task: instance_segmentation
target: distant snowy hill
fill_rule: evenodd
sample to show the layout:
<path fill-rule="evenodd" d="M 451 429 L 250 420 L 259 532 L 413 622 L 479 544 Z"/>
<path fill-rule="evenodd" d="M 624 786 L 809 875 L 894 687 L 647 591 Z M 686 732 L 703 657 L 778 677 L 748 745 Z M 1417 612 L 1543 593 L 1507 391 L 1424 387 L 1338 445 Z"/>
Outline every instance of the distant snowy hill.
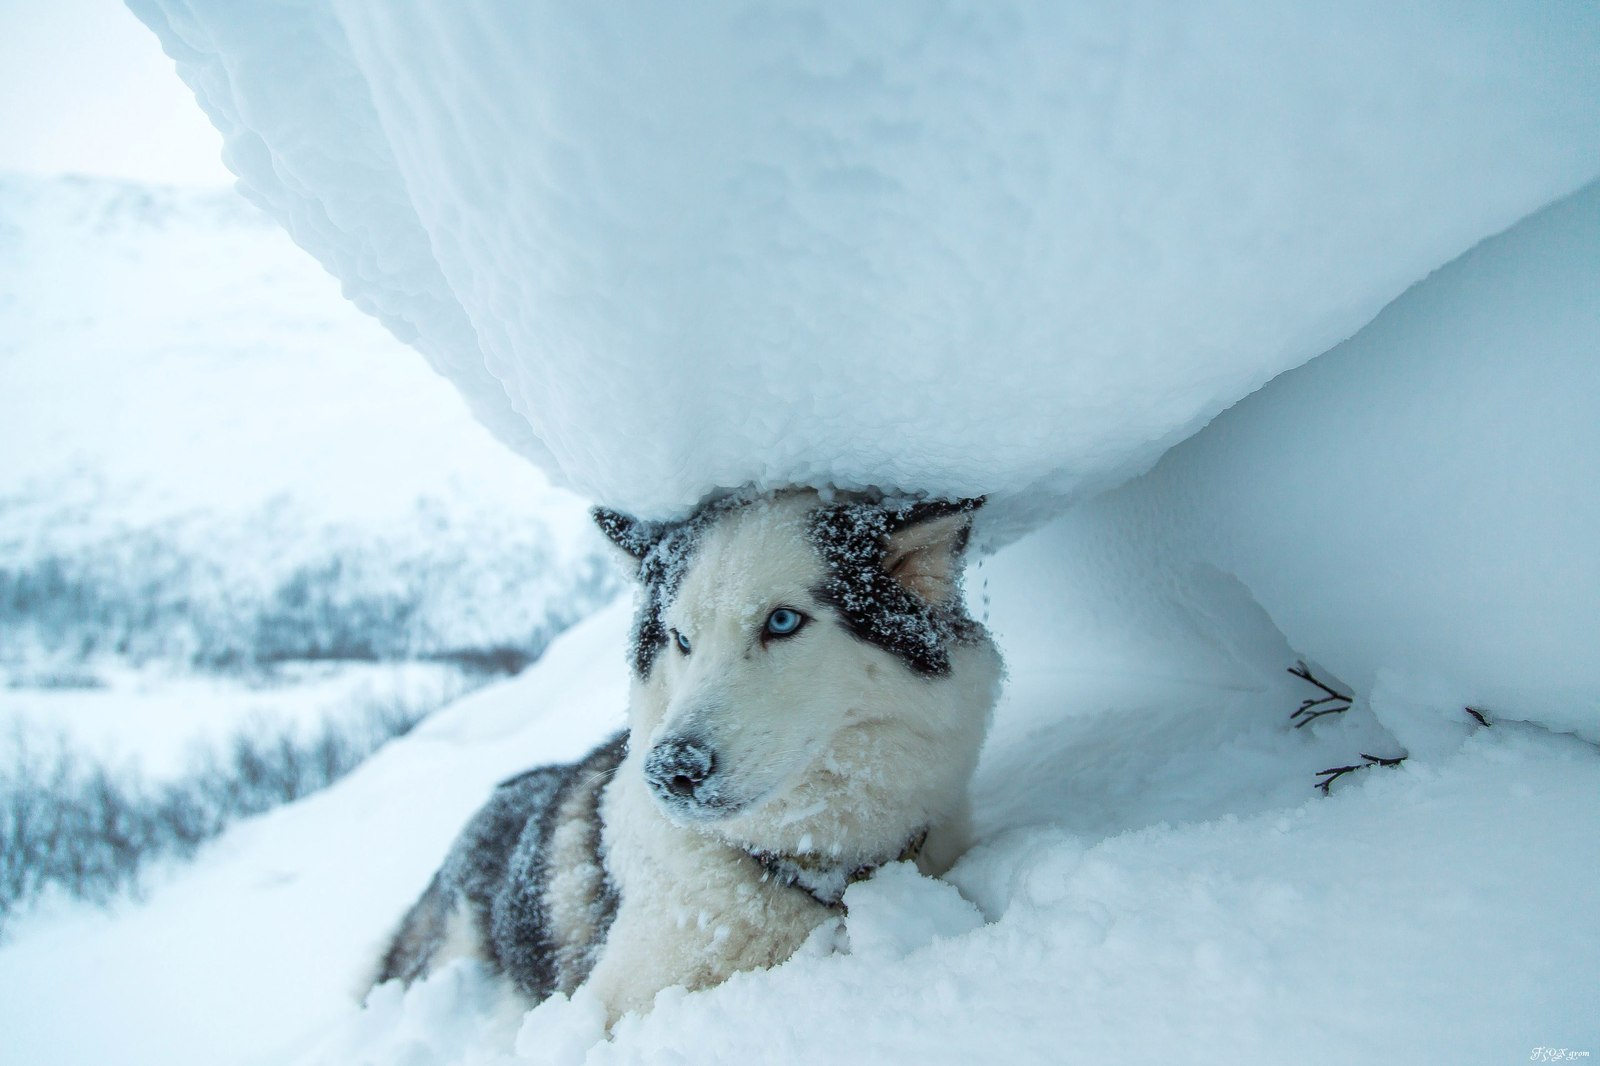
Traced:
<path fill-rule="evenodd" d="M 73 178 L 50 180 L 12 176 L 0 180 L 0 668 L 15 686 L 104 684 L 118 672 L 92 669 L 94 659 L 153 660 L 214 670 L 288 659 L 475 658 L 513 666 L 555 631 L 609 596 L 614 585 L 598 558 L 582 501 L 551 488 L 539 473 L 488 436 L 449 386 L 340 295 L 338 284 L 233 192 L 197 192 Z M 94 697 L 11 693 L 0 708 L 70 726 L 112 713 L 57 714 L 56 708 L 94 703 Z M 147 694 L 129 691 L 100 703 L 143 707 Z M 248 703 L 247 694 L 212 694 L 220 707 Z"/>
<path fill-rule="evenodd" d="M 267 501 L 326 520 L 367 520 L 404 512 L 423 496 L 456 496 L 528 514 L 580 510 L 573 497 L 553 493 L 543 478 L 476 427 L 448 386 L 373 322 L 352 310 L 335 280 L 311 262 L 271 222 L 233 192 L 196 192 L 73 178 L 53 180 L 0 176 L 0 455 L 0 493 L 13 497 L 33 485 L 56 492 L 73 479 L 95 481 L 147 516 L 257 509 Z"/>

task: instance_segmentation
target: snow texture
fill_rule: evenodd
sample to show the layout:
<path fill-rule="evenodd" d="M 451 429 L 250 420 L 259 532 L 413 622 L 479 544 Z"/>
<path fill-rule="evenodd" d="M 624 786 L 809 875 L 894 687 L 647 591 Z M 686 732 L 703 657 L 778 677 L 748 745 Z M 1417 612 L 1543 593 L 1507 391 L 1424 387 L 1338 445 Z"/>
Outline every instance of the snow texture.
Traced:
<path fill-rule="evenodd" d="M 1282 636 L 1247 619 L 1214 627 L 1234 644 L 1146 636 L 1142 651 L 1187 662 L 1188 680 L 1095 669 L 1096 648 L 1063 651 L 1057 634 L 1088 622 L 1072 598 L 1094 575 L 1040 572 L 1018 544 L 985 565 L 994 626 L 1011 652 L 1013 679 L 976 782 L 981 843 L 950 875 L 956 890 L 898 866 L 851 888 L 844 929 L 823 928 L 790 963 L 699 993 L 665 990 L 649 1016 L 626 1018 L 607 1042 L 600 1007 L 582 990 L 521 1015 L 472 967 L 453 967 L 405 992 L 386 985 L 360 1011 L 353 999 L 393 923 L 430 876 L 454 833 L 496 781 L 525 764 L 572 759 L 615 727 L 626 689 L 627 608 L 621 603 L 573 629 L 527 674 L 448 708 L 326 793 L 240 826 L 136 908 L 37 920 L 0 953 L 0 1017 L 19 1062 L 155 1064 L 304 1063 L 308 1066 L 672 1062 L 1106 1062 L 1109 1058 L 1193 1062 L 1521 1062 L 1534 1046 L 1595 1048 L 1591 990 L 1600 979 L 1600 928 L 1592 904 L 1592 872 L 1600 863 L 1593 797 L 1600 788 L 1600 758 L 1591 745 L 1510 723 L 1476 731 L 1458 751 L 1351 778 L 1324 797 L 1310 786 L 1315 770 L 1394 741 L 1362 707 L 1300 732 L 1286 722 L 1298 690 L 1282 669 Z M 1034 626 L 1043 581 L 1062 594 L 1046 611 L 1056 625 Z"/>
<path fill-rule="evenodd" d="M 237 827 L 138 905 L 108 916 L 71 910 L 33 918 L 0 953 L 0 1025 L 18 1062 L 355 1065 L 884 1062 L 1507 1063 L 1550 1049 L 1600 1052 L 1592 990 L 1599 986 L 1600 758 L 1593 688 L 1596 351 L 1600 349 L 1600 186 L 1532 217 L 1422 283 L 1346 344 L 1259 390 L 1138 478 L 974 564 L 967 598 L 1006 652 L 1011 675 L 974 783 L 974 848 L 940 885 L 897 866 L 851 888 L 843 927 L 823 927 L 789 963 L 694 994 L 670 988 L 606 1039 L 601 1008 L 583 989 L 522 1015 L 471 967 L 453 967 L 407 991 L 380 987 L 361 1010 L 353 1003 L 383 943 L 493 783 L 526 766 L 572 760 L 617 728 L 628 685 L 628 605 L 618 604 L 572 629 L 525 675 L 448 707 L 327 792 Z M 1288 716 L 1309 689 L 1284 669 L 1300 657 L 1357 697 L 1350 709 L 1296 730 Z M 1319 770 L 1359 762 L 1361 752 L 1405 762 L 1356 771 L 1318 792 Z"/>
<path fill-rule="evenodd" d="M 241 188 L 343 281 L 347 295 L 426 355 L 502 439 L 582 495 L 649 518 L 681 513 L 714 489 L 799 483 L 994 498 L 985 535 L 995 542 L 1060 510 L 1061 502 L 1137 474 L 1233 401 L 1350 336 L 1409 285 L 1474 244 L 1600 175 L 1600 10 L 1539 0 L 1264 6 L 1240 0 L 1181 5 L 981 3 L 599 5 L 500 2 L 391 4 L 368 0 L 133 0 L 220 131 Z"/>
<path fill-rule="evenodd" d="M 626 695 L 628 609 L 619 603 L 570 631 L 525 675 L 454 704 L 328 791 L 235 828 L 137 907 L 39 916 L 0 952 L 0 1026 L 17 1061 L 194 1063 L 1073 1062 L 1510 1062 L 1553 1048 L 1600 1053 L 1593 990 L 1600 985 L 1596 528 L 1600 243 L 1600 13 L 1581 4 L 878 5 L 684 8 L 136 0 L 221 130 L 244 187 L 341 278 L 354 299 L 424 351 L 504 439 L 595 499 L 658 518 L 717 487 L 802 481 L 999 498 L 986 509 L 992 539 L 1155 465 L 975 564 L 968 599 L 1007 653 L 1011 676 L 974 783 L 975 847 L 940 885 L 895 866 L 850 890 L 848 915 L 783 965 L 692 994 L 672 988 L 606 1038 L 598 1005 L 582 990 L 521 1015 L 469 966 L 353 1004 L 381 944 L 493 782 L 529 765 L 573 759 L 616 728 Z M 1299 659 L 1355 697 L 1349 710 L 1295 729 L 1288 716 L 1309 689 L 1284 669 Z M 1317 773 L 1367 754 L 1405 762 L 1356 770 L 1318 792 Z"/>
<path fill-rule="evenodd" d="M 1415 755 L 1454 750 L 1474 725 L 1466 706 L 1492 719 L 1526 719 L 1600 743 L 1600 359 L 1600 183 L 1486 242 L 1405 295 L 1350 341 L 1249 397 L 1167 455 L 1150 474 L 1072 514 L 1064 527 L 1077 532 L 1026 548 L 1048 566 L 1047 556 L 1121 559 L 1097 581 L 1098 595 L 1124 601 L 1153 586 L 1176 589 L 1195 606 L 1191 629 L 1222 640 L 1230 612 L 1263 610 L 1292 646 L 1370 704 L 1401 745 Z"/>

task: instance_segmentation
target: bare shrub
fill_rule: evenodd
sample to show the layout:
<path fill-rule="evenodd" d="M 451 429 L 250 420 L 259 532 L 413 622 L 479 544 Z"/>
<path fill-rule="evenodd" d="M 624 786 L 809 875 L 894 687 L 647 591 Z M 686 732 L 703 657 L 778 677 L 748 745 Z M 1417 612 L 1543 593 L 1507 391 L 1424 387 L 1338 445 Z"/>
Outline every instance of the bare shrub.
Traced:
<path fill-rule="evenodd" d="M 220 746 L 200 750 L 188 771 L 174 782 L 146 783 L 134 769 L 107 766 L 73 751 L 62 736 L 45 739 L 17 728 L 12 731 L 0 769 L 0 936 L 18 913 L 52 892 L 99 904 L 141 891 L 141 877 L 151 862 L 162 859 L 186 859 L 233 822 L 315 793 L 342 778 L 385 743 L 410 731 L 437 706 L 459 696 L 468 685 L 426 703 L 395 697 L 370 699 L 358 714 L 327 718 L 309 733 L 289 723 L 254 722 Z"/>
<path fill-rule="evenodd" d="M 295 660 L 449 661 L 487 671 L 512 672 L 538 658 L 552 637 L 606 602 L 621 588 L 611 568 L 598 554 L 560 561 L 547 528 L 501 515 L 458 513 L 429 500 L 419 501 L 414 513 L 381 529 L 338 525 L 309 531 L 271 512 L 210 526 L 200 519 L 171 519 L 138 526 L 95 520 L 43 498 L 0 496 L 0 666 L 31 687 L 92 687 L 98 681 L 83 665 L 111 656 L 135 662 L 161 661 L 227 673 Z"/>

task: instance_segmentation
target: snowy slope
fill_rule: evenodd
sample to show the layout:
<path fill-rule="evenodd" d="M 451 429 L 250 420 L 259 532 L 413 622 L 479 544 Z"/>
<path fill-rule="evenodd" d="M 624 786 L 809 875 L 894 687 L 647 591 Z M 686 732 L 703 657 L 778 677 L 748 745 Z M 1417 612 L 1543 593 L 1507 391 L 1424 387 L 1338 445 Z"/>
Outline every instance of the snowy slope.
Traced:
<path fill-rule="evenodd" d="M 313 798 L 241 824 L 153 890 L 146 905 L 123 904 L 108 915 L 85 909 L 36 916 L 0 950 L 0 1018 L 10 1061 L 26 1063 L 178 1064 L 284 1063 L 293 1049 L 349 1010 L 364 969 L 389 925 L 428 876 L 454 833 L 495 782 L 534 761 L 571 758 L 619 724 L 627 684 L 618 642 L 626 624 L 620 605 L 570 631 L 532 670 L 437 713 L 404 740 L 379 752 L 351 776 Z"/>
<path fill-rule="evenodd" d="M 1522 2 L 1124 4 L 700 3 L 615 9 L 583 4 L 311 2 L 240 5 L 217 0 L 132 0 L 226 139 L 225 157 L 244 190 L 343 281 L 353 299 L 423 351 L 502 438 L 583 495 L 644 514 L 684 510 L 710 490 L 748 483 L 830 483 L 1001 497 L 987 516 L 993 538 L 1057 512 L 1063 499 L 1134 475 L 1241 395 L 1347 338 L 1410 284 L 1473 244 L 1600 175 L 1600 17 L 1593 5 Z"/>
<path fill-rule="evenodd" d="M 1170 636 L 1148 639 L 1143 650 L 1184 660 L 1188 679 L 1101 669 L 1034 624 L 1040 573 L 1019 544 L 983 566 L 992 622 L 1009 654 L 1012 679 L 977 780 L 982 845 L 951 876 L 970 901 L 902 869 L 851 889 L 848 955 L 814 952 L 693 996 L 668 990 L 648 1018 L 628 1020 L 604 1043 L 592 1003 L 555 1000 L 523 1019 L 503 1008 L 471 969 L 449 970 L 403 997 L 390 987 L 359 1012 L 353 998 L 377 945 L 430 874 L 453 833 L 494 782 L 529 762 L 570 758 L 616 727 L 625 689 L 626 607 L 614 607 L 575 628 L 530 672 L 442 712 L 328 792 L 240 827 L 138 905 L 107 917 L 68 912 L 32 924 L 0 953 L 0 1021 L 20 1062 L 143 1064 L 633 1062 L 1102 1062 L 1111 1056 L 1205 1062 L 1507 1062 L 1541 1045 L 1592 1049 L 1600 940 L 1589 875 L 1600 861 L 1592 799 L 1600 788 L 1600 758 L 1591 746 L 1521 726 L 1482 729 L 1457 752 L 1340 782 L 1326 798 L 1311 788 L 1316 770 L 1393 743 L 1362 709 L 1298 732 L 1286 720 L 1301 692 L 1281 668 L 1286 647 L 1270 627 L 1228 626 L 1232 651 Z M 1069 625 L 1077 608 L 1062 599 L 1052 613 Z"/>
<path fill-rule="evenodd" d="M 139 669 L 96 664 L 92 684 L 40 686 L 23 674 L 0 692 L 0 765 L 10 774 L 21 768 L 13 761 L 19 745 L 34 755 L 33 772 L 41 774 L 60 737 L 80 768 L 95 764 L 144 783 L 178 781 L 199 771 L 209 753 L 225 753 L 239 736 L 280 735 L 286 728 L 301 737 L 313 736 L 318 728 L 338 722 L 358 736 L 363 717 L 379 709 L 407 709 L 418 715 L 448 703 L 485 680 L 448 663 L 411 661 L 384 663 L 316 662 L 279 665 L 269 678 L 185 671 L 155 666 Z"/>

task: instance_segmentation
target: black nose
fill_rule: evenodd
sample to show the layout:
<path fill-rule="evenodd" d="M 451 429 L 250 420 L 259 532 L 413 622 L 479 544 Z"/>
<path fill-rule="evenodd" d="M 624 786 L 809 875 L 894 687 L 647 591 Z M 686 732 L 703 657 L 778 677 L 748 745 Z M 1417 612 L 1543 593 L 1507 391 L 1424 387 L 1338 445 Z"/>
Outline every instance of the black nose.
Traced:
<path fill-rule="evenodd" d="M 695 740 L 684 738 L 673 738 L 655 745 L 646 757 L 644 768 L 647 779 L 658 795 L 665 799 L 691 800 L 696 798 L 701 785 L 715 772 L 716 760 L 710 748 Z"/>

